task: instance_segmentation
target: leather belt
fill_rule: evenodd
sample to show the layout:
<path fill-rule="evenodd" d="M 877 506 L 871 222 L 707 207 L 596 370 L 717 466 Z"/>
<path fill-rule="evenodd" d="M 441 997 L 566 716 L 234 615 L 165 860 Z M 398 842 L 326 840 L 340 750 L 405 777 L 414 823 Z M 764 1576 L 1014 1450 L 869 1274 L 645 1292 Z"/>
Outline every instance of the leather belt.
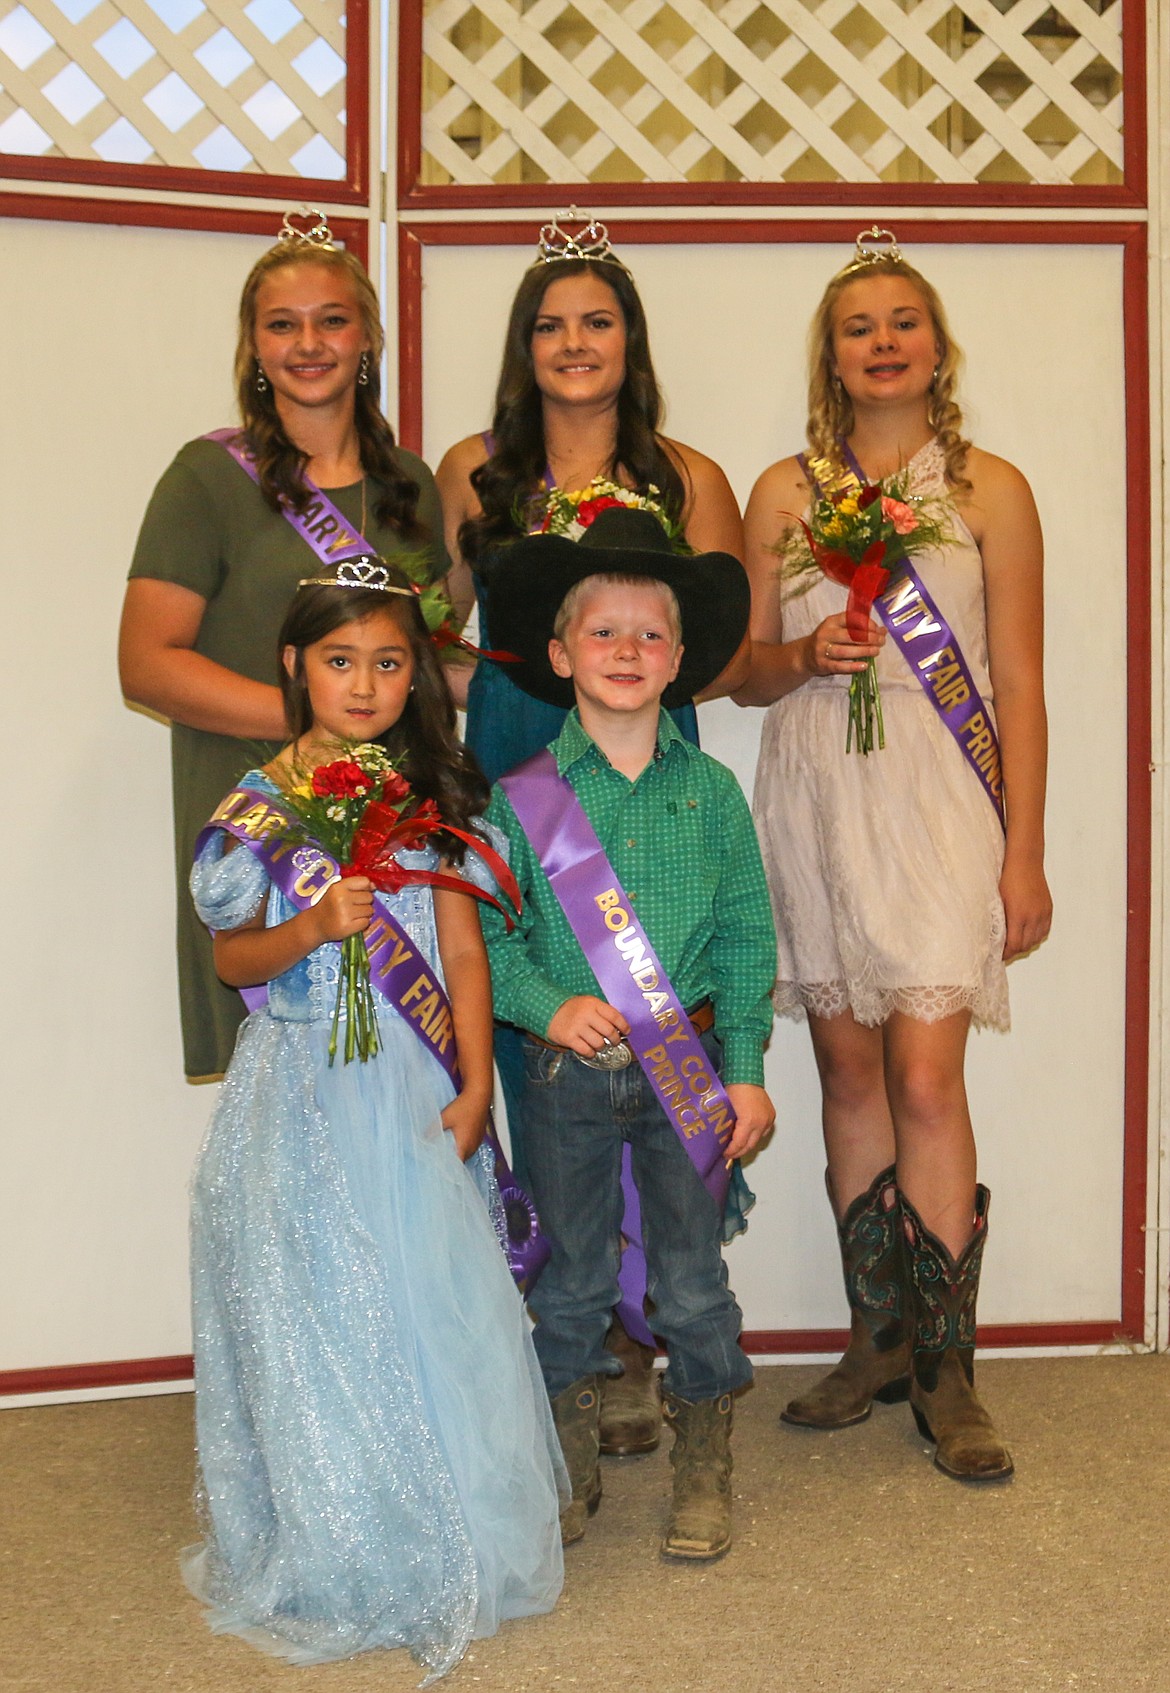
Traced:
<path fill-rule="evenodd" d="M 546 1049 L 571 1056 L 586 1067 L 606 1071 L 620 1070 L 635 1061 L 633 1050 L 625 1038 L 601 1047 L 592 1057 L 586 1057 L 569 1047 L 554 1043 L 533 1034 L 529 1030 L 530 1038 Z M 686 1013 L 695 1033 L 702 1034 L 713 1028 L 715 1020 L 713 1001 L 708 997 Z"/>

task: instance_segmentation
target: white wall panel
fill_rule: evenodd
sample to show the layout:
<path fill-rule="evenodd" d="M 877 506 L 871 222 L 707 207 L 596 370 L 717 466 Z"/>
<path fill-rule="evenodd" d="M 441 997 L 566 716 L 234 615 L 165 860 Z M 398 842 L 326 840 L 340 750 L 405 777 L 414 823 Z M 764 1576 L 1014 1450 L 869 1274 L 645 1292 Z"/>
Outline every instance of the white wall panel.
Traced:
<path fill-rule="evenodd" d="M 232 418 L 230 368 L 238 287 L 263 241 L 247 237 L 47 223 L 5 223 L 0 298 L 12 331 L 0 443 L 6 509 L 20 512 L 5 547 L 7 647 L 2 682 L 8 745 L 3 885 L 8 891 L 0 1164 L 0 1370 L 187 1351 L 186 1179 L 214 1094 L 182 1082 L 174 974 L 168 738 L 164 727 L 120 701 L 113 652 L 126 568 L 149 489 L 182 441 Z M 1050 944 L 1012 972 L 1014 1034 L 975 1039 L 969 1069 L 985 1177 L 995 1193 L 982 1316 L 989 1321 L 1100 1320 L 1118 1312 L 1122 1106 L 1124 863 L 1124 583 L 1120 253 L 1107 247 L 934 247 L 914 254 L 940 286 L 972 365 L 967 394 L 977 440 L 1019 463 L 1037 491 L 1049 543 L 1049 689 L 1054 720 L 1050 859 L 1058 922 Z M 632 248 L 669 406 L 668 429 L 722 462 L 742 500 L 760 468 L 802 442 L 804 325 L 837 253 L 821 246 Z M 750 1234 L 731 1248 L 732 1273 L 752 1329 L 826 1326 L 844 1320 L 828 1212 L 821 1197 L 816 1087 L 804 1029 L 778 1025 L 768 1069 L 781 1114 L 775 1141 L 751 1171 L 760 1198 Z M 433 464 L 451 441 L 487 422 L 507 307 L 526 256 L 514 248 L 426 249 L 424 311 L 426 455 Z M 702 710 L 704 742 L 751 786 L 760 716 L 723 702 Z"/>
<path fill-rule="evenodd" d="M 1016 463 L 1033 482 L 1049 548 L 1047 674 L 1053 740 L 1049 865 L 1057 912 L 1053 936 L 1040 953 L 1011 969 L 1014 1032 L 973 1038 L 968 1071 L 984 1179 L 994 1194 L 981 1312 L 984 1322 L 1104 1321 L 1119 1315 L 1123 1094 L 1125 863 L 1125 477 L 1120 250 L 1106 246 L 916 246 L 911 257 L 938 286 L 970 365 L 963 391 L 975 440 Z M 723 464 L 742 503 L 763 467 L 803 444 L 806 326 L 825 282 L 848 247 L 730 245 L 632 246 L 625 250 L 647 306 L 655 362 L 668 402 L 667 430 Z M 845 1322 L 832 1227 L 822 1188 L 818 1095 L 806 1030 L 777 1023 L 767 1073 L 779 1110 L 777 1134 L 749 1172 L 760 1198 L 749 1234 L 730 1248 L 731 1273 L 751 1329 L 817 1328 Z M 518 248 L 426 247 L 423 338 L 425 454 L 433 463 L 453 440 L 487 424 L 508 306 L 528 255 Z M 700 712 L 704 746 L 731 765 L 751 792 L 761 715 L 720 701 Z"/>
<path fill-rule="evenodd" d="M 6 732 L 3 885 L 6 889 L 0 1202 L 0 1370 L 188 1352 L 185 1182 L 215 1093 L 182 1080 L 174 958 L 169 739 L 166 727 L 121 702 L 114 646 L 125 576 L 142 513 L 153 484 L 183 440 L 232 419 L 231 364 L 238 287 L 264 242 L 241 236 L 11 221 L 4 224 L 0 308 L 9 329 L 0 440 L 6 510 L 3 709 Z"/>

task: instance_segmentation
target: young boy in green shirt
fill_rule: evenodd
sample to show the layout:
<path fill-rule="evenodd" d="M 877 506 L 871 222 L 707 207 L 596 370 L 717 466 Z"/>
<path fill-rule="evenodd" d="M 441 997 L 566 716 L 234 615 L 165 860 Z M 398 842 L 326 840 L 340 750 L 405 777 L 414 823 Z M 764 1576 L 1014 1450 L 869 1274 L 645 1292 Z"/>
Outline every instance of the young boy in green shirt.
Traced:
<path fill-rule="evenodd" d="M 617 1293 L 622 1247 L 624 1148 L 640 1211 L 653 1330 L 667 1343 L 664 1409 L 675 1436 L 672 1510 L 662 1550 L 668 1557 L 708 1559 L 730 1546 L 731 1396 L 751 1381 L 751 1366 L 738 1345 L 742 1314 L 729 1288 L 721 1251 L 726 1170 L 770 1131 L 775 1113 L 763 1084 L 763 1047 L 770 1031 L 775 942 L 769 898 L 749 810 L 733 774 L 683 739 L 661 705 L 692 697 L 724 668 L 746 630 L 749 598 L 742 566 L 728 555 L 678 556 L 653 514 L 618 507 L 600 514 L 580 542 L 535 535 L 507 549 L 487 586 L 493 640 L 523 660 L 509 670 L 523 688 L 555 703 L 577 702 L 557 740 L 494 788 L 488 818 L 507 834 L 525 913 L 511 935 L 490 910 L 484 914 L 496 1015 L 526 1031 L 524 1122 L 532 1195 L 553 1254 L 529 1299 L 537 1319 L 535 1340 L 574 1490 L 561 1522 L 565 1542 L 579 1538 L 599 1500 L 598 1421 L 600 1377 L 612 1364 L 603 1347 Z M 587 889 L 560 874 L 579 841 L 593 881 Z"/>

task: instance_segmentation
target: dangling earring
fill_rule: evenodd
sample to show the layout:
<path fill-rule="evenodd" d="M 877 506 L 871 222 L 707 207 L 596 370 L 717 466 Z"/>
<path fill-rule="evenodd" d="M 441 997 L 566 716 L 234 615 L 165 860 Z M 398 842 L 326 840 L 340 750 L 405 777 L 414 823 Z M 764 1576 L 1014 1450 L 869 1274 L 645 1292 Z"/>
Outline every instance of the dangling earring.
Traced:
<path fill-rule="evenodd" d="M 843 397 L 844 390 L 842 381 L 838 373 L 834 372 L 831 379 L 835 396 L 839 399 Z"/>
<path fill-rule="evenodd" d="M 368 385 L 369 379 L 369 357 L 368 352 L 363 351 L 360 356 L 357 380 L 357 384 L 364 387 Z"/>
<path fill-rule="evenodd" d="M 255 388 L 257 392 L 262 395 L 267 393 L 269 388 L 269 384 L 262 366 L 257 357 L 256 366 Z"/>
<path fill-rule="evenodd" d="M 940 366 L 936 364 L 932 372 L 930 384 L 930 391 L 934 392 L 936 388 L 939 371 Z"/>

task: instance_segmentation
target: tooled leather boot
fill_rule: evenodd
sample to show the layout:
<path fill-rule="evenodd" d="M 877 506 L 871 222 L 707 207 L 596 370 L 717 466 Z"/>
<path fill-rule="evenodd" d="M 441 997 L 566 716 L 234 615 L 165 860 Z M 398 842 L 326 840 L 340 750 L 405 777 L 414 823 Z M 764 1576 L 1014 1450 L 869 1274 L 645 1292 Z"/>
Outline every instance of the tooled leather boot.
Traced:
<path fill-rule="evenodd" d="M 601 1385 L 600 1452 L 607 1456 L 628 1456 L 656 1450 L 661 1437 L 662 1413 L 658 1375 L 654 1368 L 655 1349 L 631 1338 L 616 1315 L 606 1339 L 606 1349 L 622 1362 L 623 1375 L 603 1377 Z"/>
<path fill-rule="evenodd" d="M 675 1438 L 670 1460 L 674 1473 L 670 1516 L 661 1551 L 665 1558 L 692 1561 L 710 1561 L 723 1555 L 731 1546 L 731 1501 L 730 1482 L 732 1463 L 730 1448 L 733 1402 L 730 1392 L 708 1401 L 689 1402 L 667 1391 L 663 1396 L 664 1416 Z"/>
<path fill-rule="evenodd" d="M 578 1379 L 551 1400 L 553 1416 L 572 1490 L 570 1502 L 559 1513 L 562 1545 L 573 1544 L 584 1536 L 588 1518 L 598 1510 L 602 1491 L 599 1460 L 598 1428 L 600 1401 L 598 1376 L 590 1375 Z"/>
<path fill-rule="evenodd" d="M 846 1292 L 851 1310 L 851 1336 L 841 1362 L 805 1394 L 790 1402 L 780 1416 L 788 1423 L 818 1429 L 840 1429 L 862 1421 L 870 1415 L 874 1398 L 886 1404 L 906 1399 L 910 1387 L 911 1335 L 910 1298 L 894 1168 L 891 1164 L 848 1207 L 838 1229 Z"/>
<path fill-rule="evenodd" d="M 975 1311 L 983 1251 L 986 1240 L 989 1193 L 982 1185 L 977 1186 L 973 1234 L 957 1260 L 925 1226 L 903 1193 L 900 1197 L 914 1299 L 913 1377 L 910 1393 L 911 1406 L 921 1435 L 936 1443 L 934 1464 L 949 1476 L 968 1481 L 1003 1480 L 1014 1472 L 1012 1459 L 975 1391 L 973 1363 L 976 1331 Z"/>

